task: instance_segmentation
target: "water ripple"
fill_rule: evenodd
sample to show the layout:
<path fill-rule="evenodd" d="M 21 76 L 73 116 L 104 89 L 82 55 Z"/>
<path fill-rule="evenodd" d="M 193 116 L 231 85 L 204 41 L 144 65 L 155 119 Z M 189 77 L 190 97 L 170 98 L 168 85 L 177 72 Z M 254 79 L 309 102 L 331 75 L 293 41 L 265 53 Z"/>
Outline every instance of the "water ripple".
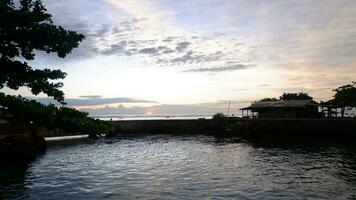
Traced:
<path fill-rule="evenodd" d="M 101 140 L 93 142 L 64 145 L 56 144 L 50 145 L 46 153 L 30 164 L 27 168 L 15 169 L 1 169 L 4 174 L 11 170 L 16 175 L 12 177 L 1 176 L 0 197 L 4 199 L 141 199 L 191 199 L 204 198 L 223 199 L 227 198 L 242 199 L 338 199 L 356 198 L 356 151 L 339 147 L 280 147 L 258 146 L 240 142 L 239 140 L 225 141 L 209 136 L 141 136 L 111 140 Z"/>

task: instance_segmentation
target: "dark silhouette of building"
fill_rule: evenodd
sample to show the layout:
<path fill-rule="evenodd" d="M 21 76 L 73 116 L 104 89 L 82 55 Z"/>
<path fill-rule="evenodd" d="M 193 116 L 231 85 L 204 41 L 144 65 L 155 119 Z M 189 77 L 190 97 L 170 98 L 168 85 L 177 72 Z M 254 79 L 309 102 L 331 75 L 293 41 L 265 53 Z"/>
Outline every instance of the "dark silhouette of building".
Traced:
<path fill-rule="evenodd" d="M 319 104 L 312 100 L 280 100 L 276 101 L 262 101 L 253 103 L 249 106 L 245 108 L 242 108 L 242 116 L 245 118 L 303 118 L 314 118 L 322 116 L 318 108 Z"/>

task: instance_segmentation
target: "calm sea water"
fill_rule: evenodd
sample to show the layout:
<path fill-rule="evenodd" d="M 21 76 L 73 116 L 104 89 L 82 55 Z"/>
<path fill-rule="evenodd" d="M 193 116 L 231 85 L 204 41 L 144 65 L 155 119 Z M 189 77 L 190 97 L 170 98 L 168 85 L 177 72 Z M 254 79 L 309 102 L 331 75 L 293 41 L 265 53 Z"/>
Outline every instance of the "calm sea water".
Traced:
<path fill-rule="evenodd" d="M 119 120 L 123 121 L 136 120 L 163 120 L 182 119 L 197 119 L 201 118 L 210 119 L 212 118 L 212 115 L 127 115 L 119 116 L 114 115 L 110 116 L 92 116 L 95 118 L 106 121 L 115 120 L 113 121 Z"/>
<path fill-rule="evenodd" d="M 297 145 L 281 145 L 275 144 L 269 145 L 246 143 L 236 138 L 222 139 L 210 136 L 159 136 L 128 136 L 109 140 L 105 139 L 94 141 L 86 139 L 50 143 L 47 152 L 26 166 L 18 167 L 0 166 L 0 198 L 5 199 L 154 199 L 223 199 L 227 198 L 234 199 L 356 199 L 356 152 L 353 148 L 329 145 L 320 146 L 314 145 L 303 146 Z"/>

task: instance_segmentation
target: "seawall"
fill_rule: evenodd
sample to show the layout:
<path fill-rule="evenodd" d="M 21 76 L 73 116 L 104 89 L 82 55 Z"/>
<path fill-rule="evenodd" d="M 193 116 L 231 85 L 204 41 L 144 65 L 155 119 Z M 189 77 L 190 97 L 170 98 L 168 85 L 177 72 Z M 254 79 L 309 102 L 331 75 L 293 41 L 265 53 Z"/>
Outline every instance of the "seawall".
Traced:
<path fill-rule="evenodd" d="M 43 136 L 36 134 L 31 134 L 29 125 L 25 123 L 18 122 L 8 121 L 4 119 L 0 119 L 0 161 L 5 163 L 10 162 L 19 162 L 24 163 L 35 158 L 37 154 L 45 151 L 46 145 L 45 141 Z"/>
<path fill-rule="evenodd" d="M 154 134 L 212 134 L 219 135 L 226 134 L 243 137 L 256 139 L 279 138 L 296 138 L 333 139 L 338 138 L 347 139 L 356 139 L 356 119 L 337 118 L 331 119 L 303 119 L 254 119 L 231 118 L 227 119 L 215 120 L 207 119 L 175 120 L 144 120 L 122 121 L 111 121 L 117 134 L 141 133 Z"/>
<path fill-rule="evenodd" d="M 164 133 L 170 134 L 173 133 L 204 133 L 209 132 L 216 127 L 217 123 L 213 120 L 201 119 L 170 119 L 168 120 L 147 120 L 113 121 L 110 122 L 113 126 L 116 133 L 148 133 L 152 134 L 159 133 L 157 134 Z"/>

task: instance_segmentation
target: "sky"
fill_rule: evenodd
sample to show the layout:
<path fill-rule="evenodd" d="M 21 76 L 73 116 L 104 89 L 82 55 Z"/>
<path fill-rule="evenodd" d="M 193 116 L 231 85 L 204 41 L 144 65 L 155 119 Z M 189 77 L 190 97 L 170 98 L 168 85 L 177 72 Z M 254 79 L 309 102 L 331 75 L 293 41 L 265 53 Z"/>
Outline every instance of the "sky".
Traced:
<path fill-rule="evenodd" d="M 318 101 L 329 100 L 333 94 L 332 89 L 356 79 L 356 0 L 236 0 L 232 1 L 216 0 L 89 0 L 43 0 L 44 4 L 53 17 L 54 23 L 86 35 L 86 40 L 65 59 L 58 58 L 54 55 L 38 52 L 35 60 L 29 63 L 36 68 L 60 69 L 68 74 L 63 83 L 68 105 L 88 112 L 92 115 L 187 114 L 212 114 L 218 112 L 225 112 L 230 99 L 232 113 L 238 113 L 238 108 L 246 106 L 251 102 L 266 97 L 278 97 L 284 92 L 307 92 Z M 32 96 L 27 89 L 23 88 L 18 91 L 7 90 L 8 93 Z M 40 94 L 39 101 L 48 102 L 48 98 Z"/>

